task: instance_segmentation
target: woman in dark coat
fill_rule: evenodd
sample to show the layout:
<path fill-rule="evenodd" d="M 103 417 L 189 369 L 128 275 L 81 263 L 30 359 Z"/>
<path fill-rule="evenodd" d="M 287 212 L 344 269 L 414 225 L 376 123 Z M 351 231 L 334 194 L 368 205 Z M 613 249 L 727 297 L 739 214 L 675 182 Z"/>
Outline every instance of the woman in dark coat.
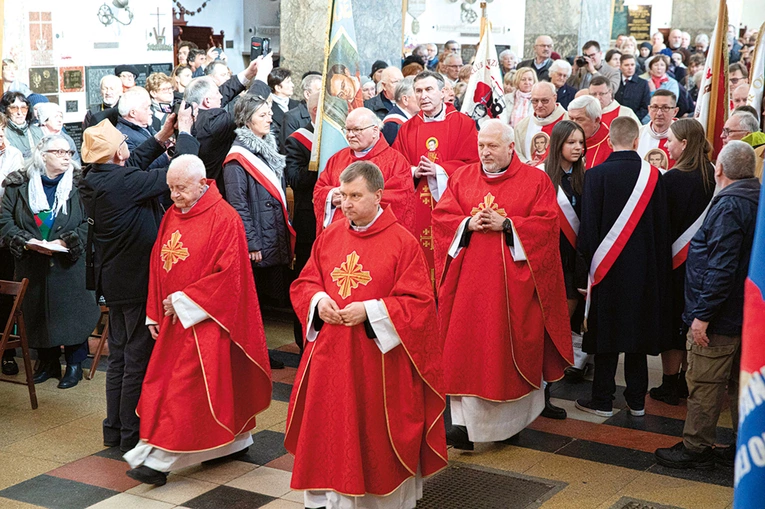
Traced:
<path fill-rule="evenodd" d="M 676 160 L 675 164 L 662 178 L 666 189 L 669 215 L 670 234 L 673 242 L 685 234 L 691 238 L 689 229 L 706 210 L 713 196 L 715 187 L 714 168 L 708 157 L 712 149 L 706 139 L 702 125 L 694 119 L 681 119 L 672 123 L 668 134 L 667 147 L 671 159 Z M 662 353 L 663 378 L 661 386 L 651 389 L 649 393 L 652 398 L 673 405 L 679 405 L 679 399 L 689 396 L 685 380 L 686 354 L 686 337 L 688 329 L 682 319 L 685 303 L 684 293 L 686 269 L 684 251 L 680 250 L 673 258 L 672 285 L 672 325 L 673 349 Z M 673 246 L 673 252 L 679 248 L 682 242 L 677 242 Z"/>
<path fill-rule="evenodd" d="M 20 150 L 25 160 L 30 157 L 35 146 L 43 136 L 41 129 L 32 123 L 34 117 L 31 105 L 28 99 L 21 92 L 6 92 L 0 101 L 0 112 L 4 113 L 8 118 L 9 122 L 6 128 L 5 136 L 8 144 Z"/>
<path fill-rule="evenodd" d="M 15 279 L 29 278 L 29 285 L 22 305 L 30 347 L 37 349 L 39 361 L 34 377 L 35 383 L 40 383 L 50 378 L 60 378 L 58 387 L 63 389 L 75 386 L 82 378 L 82 364 L 89 350 L 87 340 L 101 315 L 92 292 L 85 290 L 85 261 L 83 256 L 87 229 L 87 217 L 80 199 L 77 184 L 82 175 L 79 165 L 72 160 L 72 152 L 66 138 L 60 135 L 48 135 L 38 143 L 25 170 L 11 173 L 3 182 L 5 189 L 0 217 L 0 234 L 10 249 L 15 261 Z M 66 372 L 62 378 L 59 359 L 61 346 L 65 346 Z"/>
<path fill-rule="evenodd" d="M 223 175 L 227 200 L 239 212 L 244 225 L 258 293 L 263 304 L 281 308 L 289 307 L 288 291 L 289 269 L 292 262 L 292 232 L 286 207 L 285 157 L 278 152 L 276 140 L 270 132 L 272 113 L 270 104 L 264 97 L 249 95 L 240 98 L 235 108 L 236 138 L 223 167 Z M 276 364 L 272 359 L 272 368 Z"/>

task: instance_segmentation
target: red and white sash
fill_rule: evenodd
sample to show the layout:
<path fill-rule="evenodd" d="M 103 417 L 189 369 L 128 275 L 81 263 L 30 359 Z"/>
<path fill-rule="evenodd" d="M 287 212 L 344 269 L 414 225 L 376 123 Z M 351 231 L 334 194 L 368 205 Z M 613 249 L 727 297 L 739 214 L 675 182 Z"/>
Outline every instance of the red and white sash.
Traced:
<path fill-rule="evenodd" d="M 711 205 L 711 199 L 710 202 L 701 214 L 672 244 L 672 268 L 675 269 L 684 263 L 687 258 L 690 241 L 702 225 Z"/>
<path fill-rule="evenodd" d="M 589 272 L 586 304 L 585 311 L 585 324 L 589 311 L 592 288 L 604 279 L 610 270 L 637 226 L 653 194 L 660 175 L 659 170 L 645 161 L 641 161 L 641 170 L 634 188 L 623 209 L 613 225 L 594 253 Z"/>
<path fill-rule="evenodd" d="M 558 186 L 557 197 L 557 203 L 559 211 L 559 220 L 561 232 L 563 233 L 571 245 L 575 248 L 577 240 L 580 223 L 579 217 L 577 215 L 566 194 L 563 190 L 561 186 Z"/>
<path fill-rule="evenodd" d="M 304 147 L 311 151 L 312 149 L 314 138 L 314 133 L 305 128 L 299 128 L 290 135 L 300 142 Z"/>
<path fill-rule="evenodd" d="M 384 123 L 392 122 L 400 125 L 406 122 L 409 119 L 403 115 L 396 113 L 389 113 L 384 117 L 383 122 Z"/>
<path fill-rule="evenodd" d="M 287 205 L 286 197 L 280 181 L 273 170 L 269 167 L 259 158 L 247 150 L 239 146 L 233 145 L 230 150 L 224 161 L 224 165 L 231 161 L 237 161 L 245 170 L 250 175 L 261 185 L 266 189 L 266 191 L 280 203 L 290 238 L 291 253 L 294 253 L 296 234 L 289 220 L 289 215 Z"/>

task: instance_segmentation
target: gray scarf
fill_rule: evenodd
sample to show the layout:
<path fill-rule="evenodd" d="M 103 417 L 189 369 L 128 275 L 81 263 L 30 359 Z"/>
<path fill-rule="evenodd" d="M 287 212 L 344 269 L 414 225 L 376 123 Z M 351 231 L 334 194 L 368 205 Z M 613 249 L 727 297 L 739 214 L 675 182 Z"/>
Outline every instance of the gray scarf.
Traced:
<path fill-rule="evenodd" d="M 273 135 L 269 133 L 263 138 L 256 136 L 249 128 L 241 127 L 235 130 L 237 141 L 254 154 L 261 156 L 276 175 L 281 180 L 283 176 L 285 165 L 285 156 L 278 153 L 276 141 Z"/>

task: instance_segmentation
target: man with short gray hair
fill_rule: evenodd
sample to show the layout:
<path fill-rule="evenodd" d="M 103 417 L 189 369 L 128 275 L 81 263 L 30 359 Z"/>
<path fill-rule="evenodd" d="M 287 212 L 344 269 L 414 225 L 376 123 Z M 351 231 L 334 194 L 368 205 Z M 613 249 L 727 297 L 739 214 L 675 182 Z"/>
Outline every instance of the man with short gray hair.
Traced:
<path fill-rule="evenodd" d="M 533 154 L 532 140 L 538 133 L 543 132 L 549 137 L 554 127 L 559 121 L 567 118 L 566 110 L 556 102 L 556 92 L 554 84 L 549 82 L 539 82 L 532 87 L 531 94 L 531 100 L 535 115 L 526 117 L 519 122 L 514 130 L 515 142 L 515 152 L 523 163 L 528 163 Z"/>
<path fill-rule="evenodd" d="M 763 166 L 765 158 L 765 135 L 760 129 L 759 122 L 755 116 L 747 111 L 734 111 L 729 117 L 725 124 L 720 136 L 723 142 L 723 146 L 727 145 L 730 141 L 739 140 L 743 141 L 750 145 L 754 149 L 756 158 L 755 175 L 761 182 L 763 174 Z"/>
<path fill-rule="evenodd" d="M 401 125 L 418 112 L 419 112 L 419 106 L 415 98 L 412 78 L 405 78 L 396 86 L 394 94 L 395 105 L 383 119 L 382 133 L 386 140 L 391 145 L 394 143 Z"/>
<path fill-rule="evenodd" d="M 716 427 L 727 391 L 734 433 L 738 426 L 738 398 L 741 340 L 744 304 L 744 288 L 749 267 L 760 193 L 760 184 L 754 176 L 756 159 L 753 149 L 743 141 L 729 141 L 720 152 L 715 169 L 715 178 L 719 192 L 712 200 L 703 224 L 691 241 L 686 264 L 685 305 L 683 320 L 690 328 L 688 336 L 688 369 L 686 375 L 689 393 L 683 440 L 671 448 L 656 449 L 655 455 L 658 462 L 666 467 L 709 469 L 717 463 L 733 467 L 735 454 L 735 439 L 729 447 L 716 447 Z"/>
<path fill-rule="evenodd" d="M 553 62 L 552 56 L 553 46 L 553 39 L 547 35 L 541 35 L 536 38 L 534 45 L 534 58 L 522 61 L 518 64 L 517 68 L 530 67 L 535 70 L 539 81 L 550 81 L 549 69 Z"/>
<path fill-rule="evenodd" d="M 568 115 L 570 119 L 580 125 L 585 132 L 586 156 L 586 170 L 604 162 L 613 151 L 609 139 L 609 127 L 602 120 L 602 109 L 599 100 L 589 94 L 575 98 L 569 105 Z"/>
<path fill-rule="evenodd" d="M 126 142 L 129 150 L 133 151 L 145 141 L 157 134 L 156 128 L 152 125 L 155 120 L 151 107 L 151 99 L 146 89 L 136 86 L 127 90 L 122 96 L 117 106 L 119 114 L 116 127 L 126 138 Z M 167 154 L 162 154 L 150 165 L 149 169 L 165 167 L 170 163 Z"/>

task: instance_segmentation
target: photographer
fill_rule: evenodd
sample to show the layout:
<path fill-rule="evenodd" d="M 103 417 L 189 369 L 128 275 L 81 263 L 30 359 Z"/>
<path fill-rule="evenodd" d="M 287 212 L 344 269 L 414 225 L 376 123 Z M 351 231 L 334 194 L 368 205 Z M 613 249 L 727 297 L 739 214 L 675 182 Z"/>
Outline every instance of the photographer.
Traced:
<path fill-rule="evenodd" d="M 576 57 L 573 66 L 573 72 L 567 83 L 571 86 L 580 90 L 588 88 L 591 80 L 594 76 L 599 75 L 604 77 L 610 81 L 612 90 L 618 90 L 621 80 L 620 72 L 603 61 L 603 56 L 598 41 L 591 40 L 585 43 L 582 49 L 582 55 Z"/>

